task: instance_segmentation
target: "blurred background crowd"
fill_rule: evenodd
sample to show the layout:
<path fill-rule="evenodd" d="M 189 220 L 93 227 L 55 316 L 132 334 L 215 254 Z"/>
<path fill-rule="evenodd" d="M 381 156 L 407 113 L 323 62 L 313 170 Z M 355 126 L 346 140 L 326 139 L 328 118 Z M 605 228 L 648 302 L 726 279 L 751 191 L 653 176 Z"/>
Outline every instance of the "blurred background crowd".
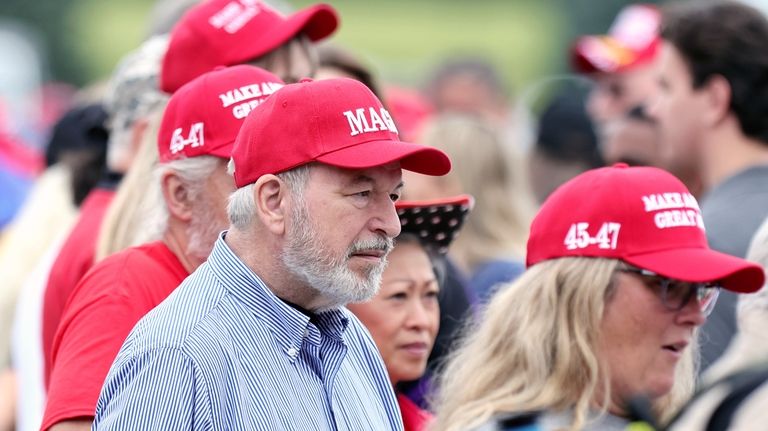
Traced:
<path fill-rule="evenodd" d="M 317 78 L 348 76 L 366 83 L 392 112 L 403 139 L 440 148 L 454 160 L 452 173 L 442 178 L 405 173 L 405 199 L 418 201 L 472 194 L 473 208 L 451 248 L 448 278 L 458 278 L 452 299 L 441 299 L 440 329 L 433 353 L 434 363 L 449 351 L 462 320 L 483 307 L 499 287 L 524 273 L 529 226 L 540 204 L 562 183 L 589 169 L 618 163 L 663 167 L 677 176 L 698 199 L 709 195 L 729 174 L 703 170 L 689 147 L 675 154 L 663 149 L 660 134 L 670 122 L 686 121 L 685 109 L 657 104 L 661 50 L 659 1 L 636 4 L 623 0 L 477 0 L 363 1 L 331 0 L 341 20 L 335 33 L 317 44 Z M 86 226 L 97 238 L 94 262 L 128 246 L 158 238 L 128 213 L 139 210 L 143 186 L 156 160 L 154 137 L 165 100 L 145 104 L 144 111 L 123 119 L 115 115 L 134 89 L 113 90 L 110 82 L 124 56 L 153 38 L 167 33 L 196 0 L 4 0 L 0 5 L 0 282 L 0 430 L 38 429 L 45 399 L 43 376 L 30 379 L 19 374 L 31 358 L 42 362 L 31 373 L 48 368 L 49 352 L 39 350 L 36 333 L 51 338 L 40 325 L 47 311 L 42 304 L 47 277 L 72 228 L 77 226 L 78 208 L 107 182 L 114 191 L 120 178 L 125 185 L 106 211 L 105 222 Z M 759 205 L 753 218 L 737 221 L 712 211 L 711 247 L 742 258 L 768 212 L 765 194 L 768 184 L 757 181 L 751 196 L 749 186 L 728 190 L 727 195 Z M 719 359 L 737 332 L 736 295 L 724 292 L 702 333 L 702 371 Z M 132 124 L 141 117 L 146 144 L 134 143 L 124 161 L 107 152 L 110 133 L 138 133 Z M 307 0 L 271 0 L 267 2 L 287 15 L 314 3 Z M 404 384 L 401 389 L 423 407 L 424 381 Z M 749 257 L 765 263 L 765 245 L 760 243 Z M 743 156 L 768 167 L 764 153 Z M 754 0 L 747 2 L 760 11 L 768 10 L 768 2 Z M 765 313 L 765 305 L 757 301 L 746 313 Z M 733 209 L 726 200 L 719 208 Z M 434 372 L 431 359 L 426 374 Z"/>

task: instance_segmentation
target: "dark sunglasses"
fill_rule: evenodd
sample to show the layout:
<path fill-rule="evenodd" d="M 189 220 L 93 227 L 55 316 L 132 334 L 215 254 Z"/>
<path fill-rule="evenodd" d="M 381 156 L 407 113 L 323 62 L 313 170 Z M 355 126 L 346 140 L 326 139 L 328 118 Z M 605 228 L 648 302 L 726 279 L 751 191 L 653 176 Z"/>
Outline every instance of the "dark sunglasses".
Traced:
<path fill-rule="evenodd" d="M 694 298 L 695 298 L 703 315 L 708 316 L 713 310 L 719 294 L 721 286 L 715 282 L 688 282 L 671 279 L 657 274 L 651 271 L 630 266 L 622 266 L 617 270 L 638 275 L 643 279 L 644 283 L 655 291 L 666 308 L 672 311 L 678 311 L 682 309 Z"/>

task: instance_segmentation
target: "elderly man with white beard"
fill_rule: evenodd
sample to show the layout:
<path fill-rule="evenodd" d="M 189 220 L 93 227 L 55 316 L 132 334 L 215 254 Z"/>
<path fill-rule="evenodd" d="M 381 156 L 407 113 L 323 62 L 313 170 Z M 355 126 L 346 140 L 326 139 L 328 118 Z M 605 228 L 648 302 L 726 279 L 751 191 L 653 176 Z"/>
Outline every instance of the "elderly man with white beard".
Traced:
<path fill-rule="evenodd" d="M 230 165 L 238 188 L 229 199 L 230 229 L 220 235 L 209 258 L 170 297 L 141 320 L 127 338 L 108 375 L 97 406 L 94 430 L 116 429 L 402 430 L 402 420 L 387 373 L 372 339 L 358 319 L 342 306 L 349 302 L 366 300 L 376 293 L 392 240 L 401 230 L 394 204 L 402 190 L 401 168 L 431 175 L 443 175 L 451 169 L 447 155 L 433 148 L 400 141 L 390 115 L 367 87 L 351 79 L 306 80 L 283 87 L 251 112 L 238 135 Z"/>
<path fill-rule="evenodd" d="M 276 75 L 252 66 L 236 66 L 205 74 L 179 89 L 171 98 L 164 112 L 158 135 L 159 160 L 153 185 L 147 193 L 155 193 L 157 216 L 150 217 L 148 229 L 157 229 L 162 240 L 127 249 L 102 260 L 83 277 L 70 296 L 52 345 L 52 372 L 42 430 L 63 430 L 90 429 L 99 393 L 110 366 L 127 335 L 139 319 L 161 302 L 193 271 L 207 258 L 219 233 L 227 228 L 226 201 L 234 186 L 232 177 L 227 171 L 227 163 L 243 119 L 222 98 L 226 93 L 255 85 L 266 90 L 245 98 L 237 104 L 257 105 L 284 84 Z"/>

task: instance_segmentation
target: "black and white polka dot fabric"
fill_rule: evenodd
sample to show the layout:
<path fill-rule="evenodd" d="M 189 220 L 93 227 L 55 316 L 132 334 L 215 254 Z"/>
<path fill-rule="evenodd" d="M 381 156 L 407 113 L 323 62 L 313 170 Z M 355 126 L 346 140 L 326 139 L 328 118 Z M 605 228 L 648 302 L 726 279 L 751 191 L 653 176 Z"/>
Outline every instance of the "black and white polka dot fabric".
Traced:
<path fill-rule="evenodd" d="M 408 233 L 419 237 L 425 245 L 431 246 L 438 252 L 442 254 L 446 253 L 451 242 L 456 236 L 474 203 L 473 198 L 469 195 L 461 195 L 456 197 L 427 201 L 400 201 L 395 204 L 401 223 L 401 234 Z"/>

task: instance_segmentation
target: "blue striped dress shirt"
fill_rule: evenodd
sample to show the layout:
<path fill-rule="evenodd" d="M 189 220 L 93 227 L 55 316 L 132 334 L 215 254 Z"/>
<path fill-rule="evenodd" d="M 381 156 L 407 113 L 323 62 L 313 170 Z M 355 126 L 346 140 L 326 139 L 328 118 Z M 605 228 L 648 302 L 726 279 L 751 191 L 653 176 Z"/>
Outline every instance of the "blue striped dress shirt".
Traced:
<path fill-rule="evenodd" d="M 251 270 L 231 251 L 222 236 L 218 239 L 208 260 L 191 275 L 161 304 L 138 322 L 124 343 L 107 377 L 98 401 L 92 430 L 402 430 L 402 420 L 386 370 L 370 335 L 356 317 L 344 308 L 321 313 L 312 319 L 277 298 Z"/>

